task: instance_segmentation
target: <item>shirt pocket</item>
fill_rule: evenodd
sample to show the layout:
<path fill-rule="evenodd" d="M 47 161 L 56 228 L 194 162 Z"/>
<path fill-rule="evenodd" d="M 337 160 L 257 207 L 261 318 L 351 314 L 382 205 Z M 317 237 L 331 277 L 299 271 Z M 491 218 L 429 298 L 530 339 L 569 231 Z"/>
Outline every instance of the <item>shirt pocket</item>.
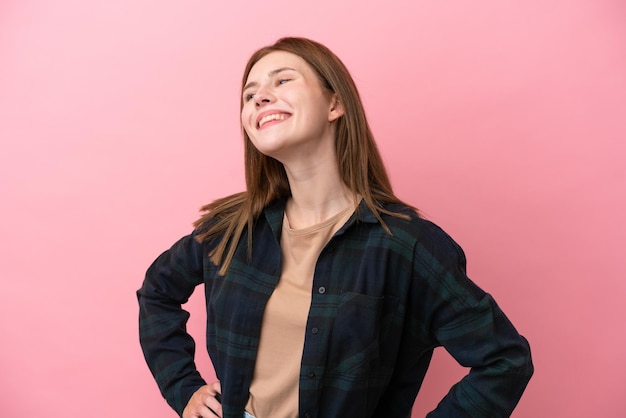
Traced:
<path fill-rule="evenodd" d="M 327 370 L 332 374 L 336 373 L 344 378 L 359 379 L 390 374 L 393 367 L 385 367 L 386 361 L 380 357 L 381 352 L 380 348 L 393 318 L 398 299 L 391 296 L 373 296 L 345 291 L 340 297 L 336 315 L 331 334 L 328 353 Z"/>

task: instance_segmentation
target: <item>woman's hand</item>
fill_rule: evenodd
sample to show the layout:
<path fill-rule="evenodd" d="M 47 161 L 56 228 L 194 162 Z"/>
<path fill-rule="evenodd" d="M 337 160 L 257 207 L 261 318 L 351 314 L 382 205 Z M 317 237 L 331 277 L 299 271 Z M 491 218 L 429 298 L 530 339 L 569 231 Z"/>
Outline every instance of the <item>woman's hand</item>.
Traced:
<path fill-rule="evenodd" d="M 193 394 L 185 408 L 182 415 L 182 418 L 222 418 L 222 407 L 220 402 L 216 398 L 216 394 L 221 393 L 220 381 L 217 381 L 201 387 Z"/>

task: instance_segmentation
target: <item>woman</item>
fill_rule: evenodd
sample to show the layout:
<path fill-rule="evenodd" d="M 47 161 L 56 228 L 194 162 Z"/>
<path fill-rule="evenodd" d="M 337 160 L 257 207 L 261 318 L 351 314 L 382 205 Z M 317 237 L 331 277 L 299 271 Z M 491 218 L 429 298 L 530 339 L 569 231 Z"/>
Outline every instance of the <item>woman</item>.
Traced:
<path fill-rule="evenodd" d="M 193 231 L 154 261 L 138 294 L 140 309 L 140 337 L 146 360 L 166 400 L 183 418 L 212 417 L 238 418 L 345 417 L 408 417 L 436 346 L 444 346 L 458 362 L 472 371 L 452 388 L 429 417 L 497 417 L 510 415 L 533 372 L 529 346 L 490 297 L 465 276 L 465 257 L 460 247 L 437 226 L 419 217 L 416 210 L 395 197 L 374 141 L 355 84 L 341 61 L 323 45 L 303 38 L 285 38 L 256 52 L 249 60 L 243 76 L 241 114 L 245 147 L 246 192 L 220 199 L 204 207 Z M 194 367 L 194 342 L 184 329 L 188 315 L 181 307 L 200 283 L 205 285 L 207 313 L 207 346 L 219 381 L 207 384 Z"/>

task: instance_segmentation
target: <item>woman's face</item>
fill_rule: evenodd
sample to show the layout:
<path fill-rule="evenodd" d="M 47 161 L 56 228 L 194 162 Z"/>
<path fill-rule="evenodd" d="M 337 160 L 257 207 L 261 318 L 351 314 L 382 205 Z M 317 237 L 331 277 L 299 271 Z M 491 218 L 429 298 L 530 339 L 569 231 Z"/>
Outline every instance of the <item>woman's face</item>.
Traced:
<path fill-rule="evenodd" d="M 334 94 L 323 88 L 316 74 L 304 60 L 295 54 L 281 51 L 276 51 L 265 56 L 252 67 L 243 90 L 243 106 L 241 114 L 242 125 L 254 145 L 261 153 L 275 158 L 284 163 L 293 159 L 310 158 L 320 151 L 320 147 L 334 146 L 334 128 L 333 123 L 343 112 Z"/>

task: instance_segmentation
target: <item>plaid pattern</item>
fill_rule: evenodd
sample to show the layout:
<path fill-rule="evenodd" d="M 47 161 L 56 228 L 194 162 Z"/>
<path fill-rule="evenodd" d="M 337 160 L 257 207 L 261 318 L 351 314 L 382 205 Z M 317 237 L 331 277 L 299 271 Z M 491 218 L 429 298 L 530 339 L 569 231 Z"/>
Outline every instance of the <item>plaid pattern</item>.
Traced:
<path fill-rule="evenodd" d="M 464 255 L 460 247 L 441 229 L 400 206 L 388 206 L 389 210 L 410 214 L 410 221 L 384 216 L 394 235 L 387 234 L 366 205 L 362 202 L 356 213 L 335 235 L 323 250 L 316 265 L 300 375 L 299 416 L 304 418 L 367 417 L 408 418 L 435 348 L 442 345 L 462 365 L 471 368 L 471 372 L 454 386 L 429 417 L 507 417 L 516 405 L 533 371 L 528 343 L 515 329 L 491 297 L 466 277 Z M 247 260 L 246 236 L 242 238 L 228 274 L 223 277 L 217 275 L 218 268 L 208 258 L 212 243 L 198 244 L 193 233 L 181 239 L 155 260 L 148 270 L 143 285 L 137 292 L 140 308 L 140 338 L 145 357 L 163 395 L 171 406 L 180 414 L 194 391 L 205 383 L 194 367 L 194 342 L 184 329 L 189 314 L 180 308 L 200 283 L 205 285 L 207 316 L 207 348 L 222 386 L 223 417 L 242 418 L 246 404 L 256 356 L 264 307 L 278 281 L 281 269 L 280 237 L 284 206 L 282 200 L 267 208 L 254 227 L 252 258 Z"/>

